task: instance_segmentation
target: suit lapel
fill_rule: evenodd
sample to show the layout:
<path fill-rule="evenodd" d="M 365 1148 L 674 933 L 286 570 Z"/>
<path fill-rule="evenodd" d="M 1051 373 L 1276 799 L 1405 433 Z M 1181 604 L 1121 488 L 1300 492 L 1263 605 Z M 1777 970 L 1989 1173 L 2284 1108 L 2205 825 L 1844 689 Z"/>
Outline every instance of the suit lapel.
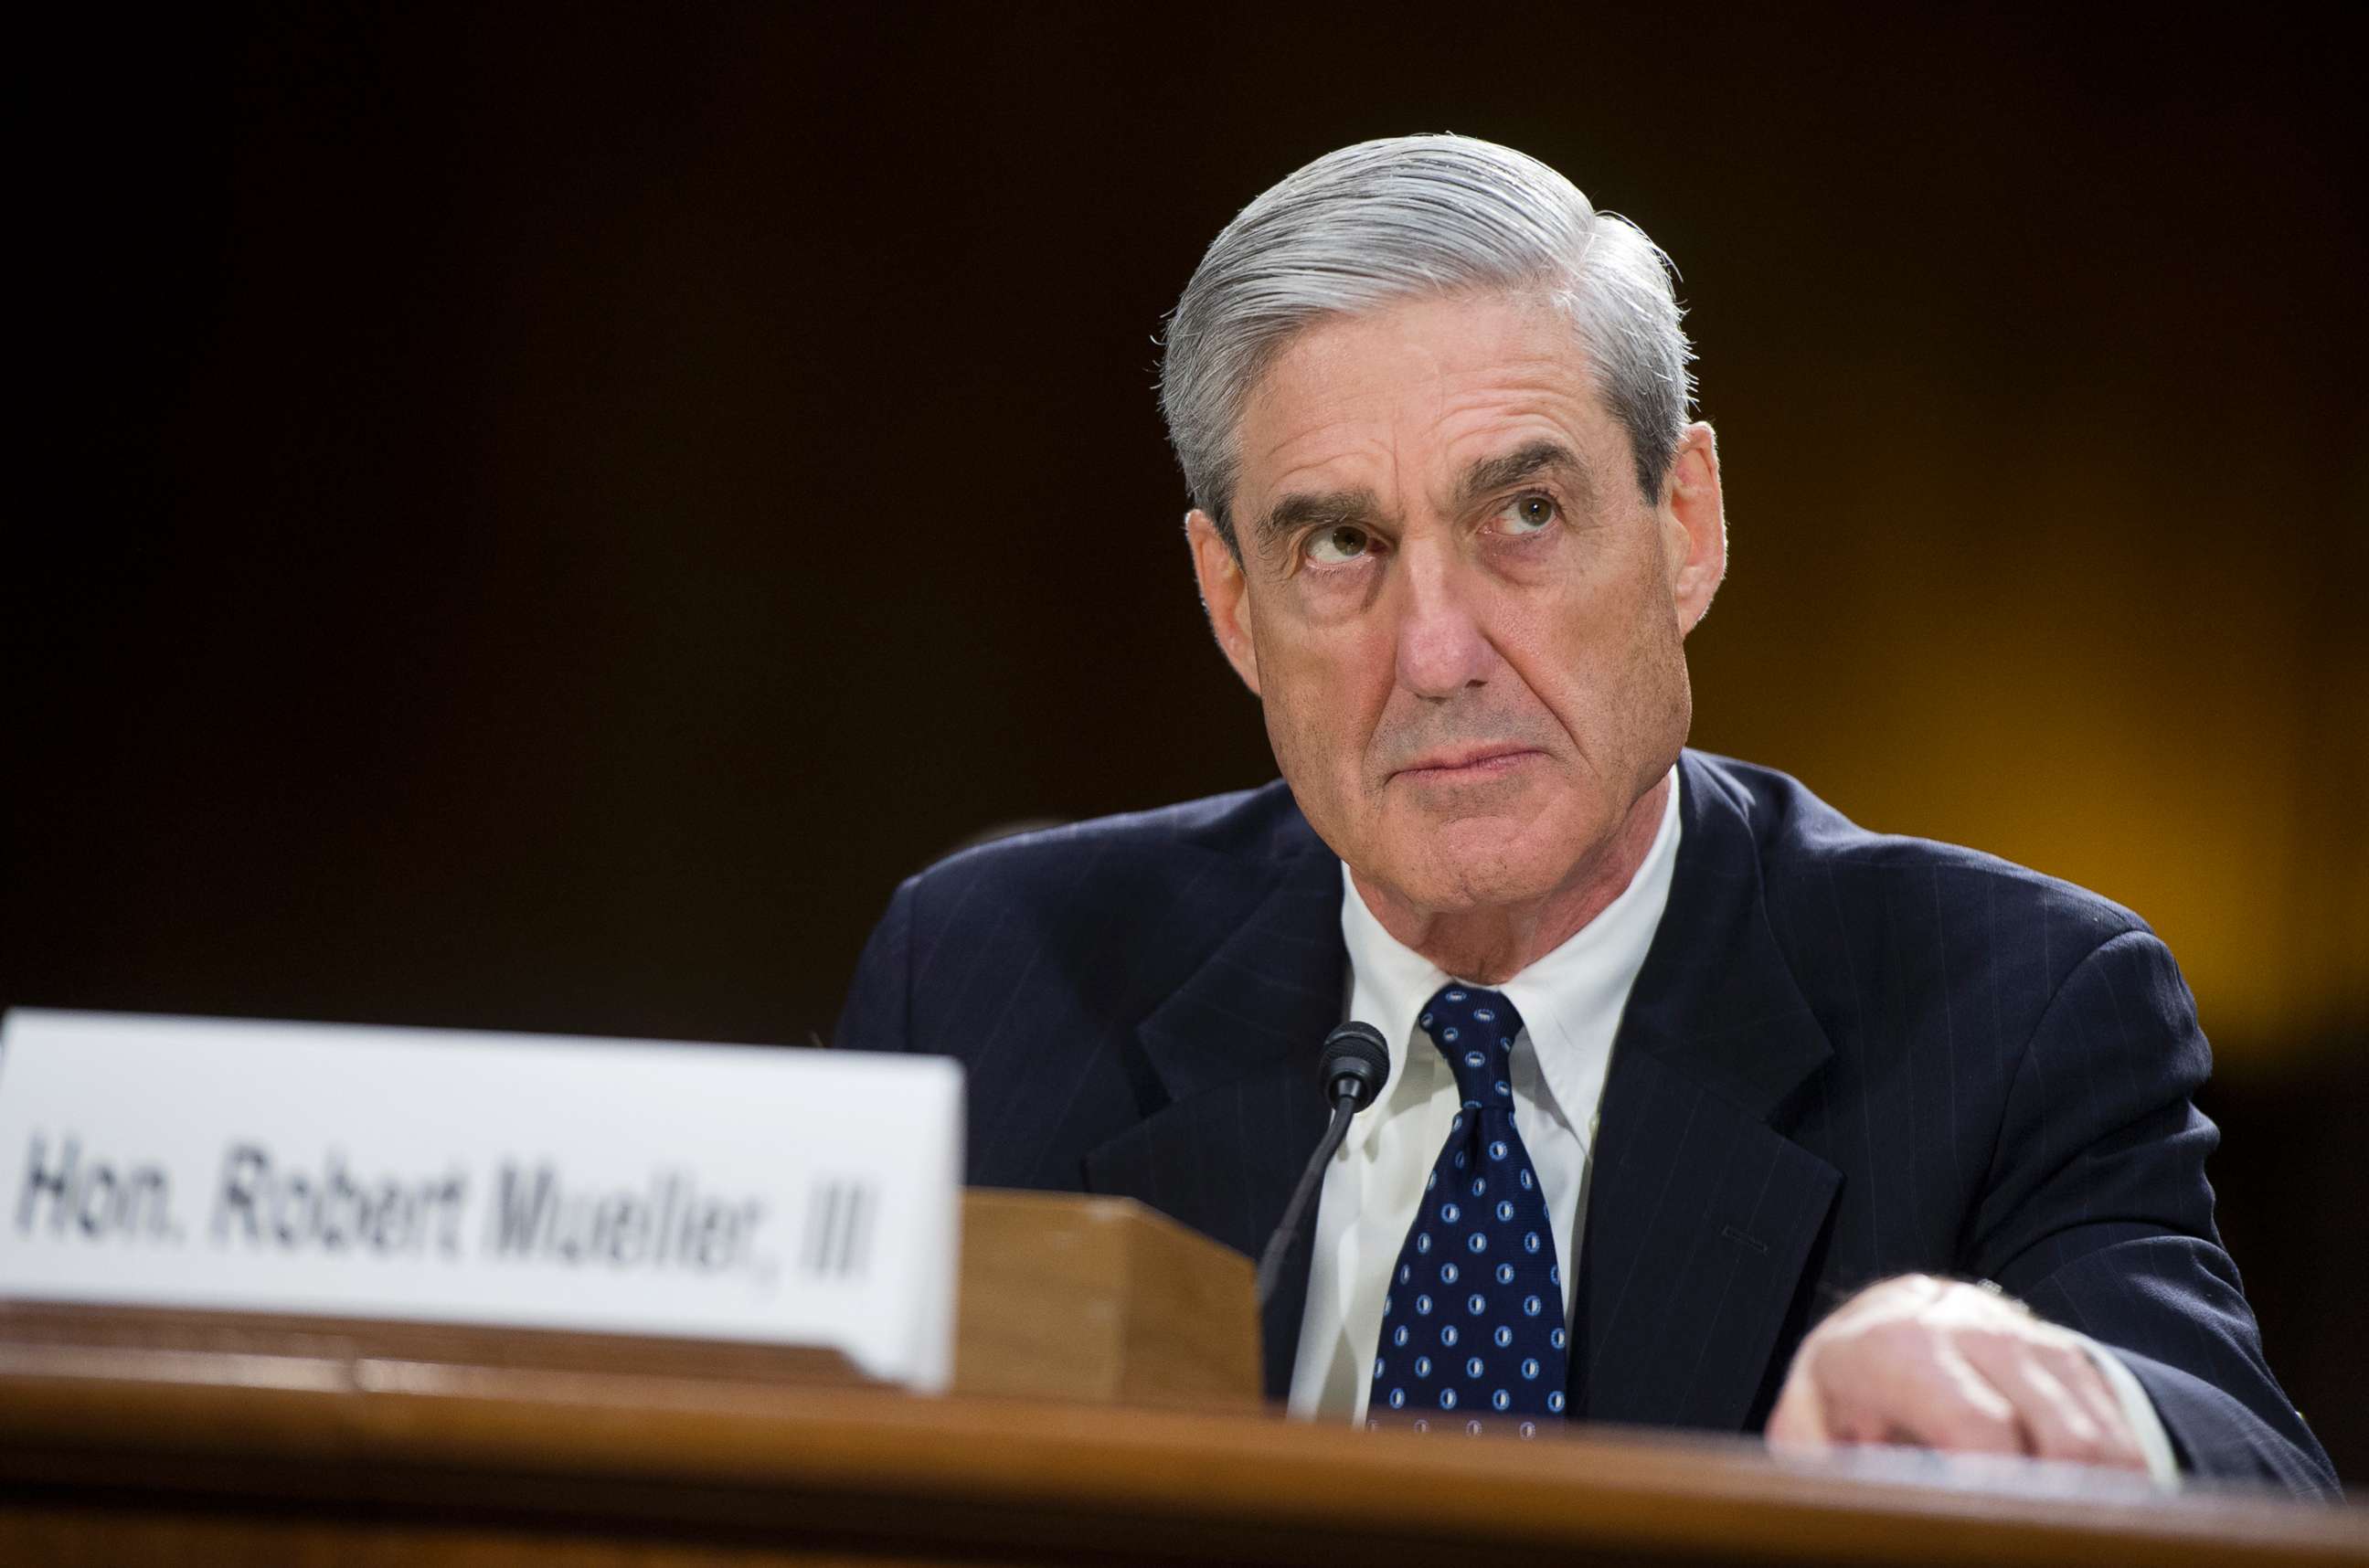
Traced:
<path fill-rule="evenodd" d="M 1837 1170 L 1773 1130 L 1770 1122 L 1832 1053 L 1768 924 L 1747 798 L 1692 752 L 1681 760 L 1683 830 L 1669 904 L 1629 1001 L 1613 1049 L 1592 1170 L 1572 1328 L 1571 1412 L 1590 1419 L 1737 1430 L 1752 1417 L 1807 1262 L 1840 1185 Z"/>
<path fill-rule="evenodd" d="M 1084 1160 L 1089 1190 L 1129 1196 L 1253 1258 L 1263 1249 L 1327 1122 L 1316 1070 L 1322 1039 L 1342 1020 L 1347 959 L 1340 933 L 1340 864 L 1297 817 L 1279 867 L 1214 953 L 1138 1025 L 1137 1038 L 1168 1103 L 1137 1126 L 1089 1152 Z M 1312 1218 L 1290 1256 L 1262 1325 L 1268 1394 L 1283 1399 L 1293 1366 L 1312 1248 Z"/>
<path fill-rule="evenodd" d="M 1749 1418 L 1841 1178 L 1832 1167 L 1783 1137 L 1769 1125 L 1832 1053 L 1768 925 L 1747 797 L 1691 752 L 1679 767 L 1684 827 L 1671 898 L 1616 1038 L 1591 1175 L 1572 1331 L 1571 1411 L 1589 1419 L 1737 1429 Z M 1252 1257 L 1264 1246 L 1326 1123 L 1314 1068 L 1322 1038 L 1342 1018 L 1347 963 L 1339 931 L 1340 864 L 1296 816 L 1268 877 L 1251 881 L 1231 934 L 1137 1027 L 1137 1038 L 1167 1103 L 1084 1159 L 1089 1190 L 1129 1196 Z M 1311 1225 L 1290 1254 L 1262 1325 L 1268 1396 L 1287 1396 L 1312 1254 Z"/>

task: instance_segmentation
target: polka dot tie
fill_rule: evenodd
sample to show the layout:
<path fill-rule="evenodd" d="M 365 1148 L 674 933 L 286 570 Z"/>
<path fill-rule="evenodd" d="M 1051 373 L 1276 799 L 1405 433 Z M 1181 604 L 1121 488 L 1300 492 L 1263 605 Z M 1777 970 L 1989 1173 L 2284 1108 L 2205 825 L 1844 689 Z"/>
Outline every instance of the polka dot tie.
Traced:
<path fill-rule="evenodd" d="M 1560 1270 L 1544 1197 L 1515 1122 L 1510 1079 L 1512 1044 L 1523 1026 L 1516 1010 L 1498 992 L 1451 984 L 1436 994 L 1420 1015 L 1420 1025 L 1449 1063 L 1461 1093 L 1461 1105 L 1429 1177 L 1387 1288 L 1368 1409 L 1368 1425 L 1404 1425 L 1419 1430 L 1505 1431 L 1532 1436 L 1540 1419 L 1562 1417 L 1566 1401 L 1567 1342 Z"/>

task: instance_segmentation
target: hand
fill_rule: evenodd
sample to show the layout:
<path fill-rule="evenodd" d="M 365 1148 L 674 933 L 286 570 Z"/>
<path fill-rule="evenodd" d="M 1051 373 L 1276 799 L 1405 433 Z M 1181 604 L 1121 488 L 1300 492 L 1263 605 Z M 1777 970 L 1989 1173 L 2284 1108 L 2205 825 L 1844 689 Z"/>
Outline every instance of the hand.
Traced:
<path fill-rule="evenodd" d="M 1768 1442 L 1780 1451 L 1816 1454 L 1837 1443 L 1909 1444 L 1944 1450 L 2011 1454 L 2142 1470 L 2146 1464 L 2123 1408 L 2077 1335 L 2040 1320 L 1994 1288 L 1917 1275 L 1901 1276 L 1867 1288 L 1814 1330 L 1799 1348 L 1767 1428 Z"/>

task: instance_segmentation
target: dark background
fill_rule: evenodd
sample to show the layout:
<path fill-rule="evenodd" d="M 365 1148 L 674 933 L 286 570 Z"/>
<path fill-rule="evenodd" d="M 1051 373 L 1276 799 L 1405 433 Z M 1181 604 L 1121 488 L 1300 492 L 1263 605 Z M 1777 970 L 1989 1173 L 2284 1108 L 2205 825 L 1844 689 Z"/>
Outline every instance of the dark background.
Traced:
<path fill-rule="evenodd" d="M 2369 1203 L 2353 1151 L 2369 1116 L 2369 670 L 2359 603 L 2368 571 L 2360 32 L 2306 12 L 1980 15 L 1366 6 L 428 14 L 304 6 L 140 23 L 111 12 L 25 43 L 17 234 L 28 407 L 6 587 L 8 808 L 0 1002 L 776 1042 L 826 1036 L 856 948 L 897 879 L 995 822 L 1135 808 L 1271 777 L 1262 727 L 1198 623 L 1155 401 L 1155 330 L 1209 237 L 1253 194 L 1310 156 L 1364 136 L 1452 128 L 1523 146 L 1642 225 L 1677 258 L 1730 482 L 1733 576 L 1693 645 L 1700 743 L 1789 768 L 1869 825 L 1965 841 L 2090 885 L 2147 915 L 2183 957 L 2221 1064 L 2204 1102 L 2229 1135 L 2213 1172 L 2274 1363 L 2351 1480 L 2369 1480 L 2369 1352 L 2358 1324 Z"/>

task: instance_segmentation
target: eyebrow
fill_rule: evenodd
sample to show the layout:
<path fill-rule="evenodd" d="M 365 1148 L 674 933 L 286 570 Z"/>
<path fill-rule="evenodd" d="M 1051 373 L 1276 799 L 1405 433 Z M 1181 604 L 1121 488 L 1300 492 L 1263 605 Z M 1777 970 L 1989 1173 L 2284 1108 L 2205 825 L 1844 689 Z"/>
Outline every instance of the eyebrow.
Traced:
<path fill-rule="evenodd" d="M 1263 554 L 1307 528 L 1318 525 L 1371 521 L 1381 509 L 1377 497 L 1370 489 L 1355 488 L 1334 491 L 1289 493 L 1278 498 L 1257 521 L 1255 531 Z"/>
<path fill-rule="evenodd" d="M 1568 447 L 1551 439 L 1539 439 L 1498 455 L 1477 460 L 1468 466 L 1455 486 L 1456 508 L 1459 510 L 1492 493 L 1545 475 L 1562 475 L 1585 495 L 1592 492 L 1592 477 L 1587 463 Z M 1287 493 L 1255 521 L 1254 532 L 1263 554 L 1308 528 L 1329 524 L 1371 524 L 1382 508 L 1371 489 L 1353 488 L 1345 490 Z"/>
<path fill-rule="evenodd" d="M 1456 489 L 1459 510 L 1494 492 L 1544 475 L 1561 474 L 1584 492 L 1591 490 L 1591 476 L 1587 464 L 1578 454 L 1556 441 L 1542 438 L 1496 456 L 1480 459 L 1468 466 Z"/>

